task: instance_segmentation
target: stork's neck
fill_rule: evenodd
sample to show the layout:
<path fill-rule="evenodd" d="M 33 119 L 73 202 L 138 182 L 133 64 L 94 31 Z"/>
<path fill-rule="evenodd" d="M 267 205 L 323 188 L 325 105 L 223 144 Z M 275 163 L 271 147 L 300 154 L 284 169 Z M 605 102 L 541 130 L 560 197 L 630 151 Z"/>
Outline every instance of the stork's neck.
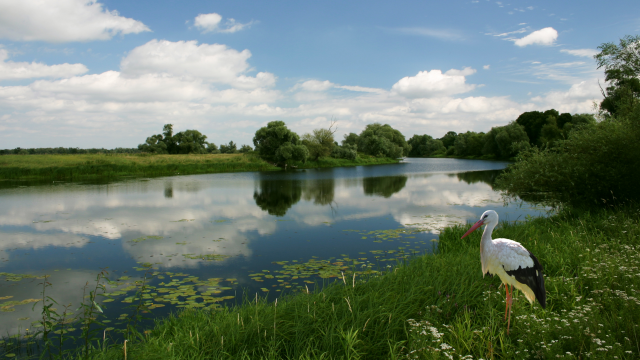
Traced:
<path fill-rule="evenodd" d="M 482 245 L 483 244 L 492 244 L 492 232 L 496 225 L 496 224 L 491 222 L 486 224 L 481 240 Z"/>

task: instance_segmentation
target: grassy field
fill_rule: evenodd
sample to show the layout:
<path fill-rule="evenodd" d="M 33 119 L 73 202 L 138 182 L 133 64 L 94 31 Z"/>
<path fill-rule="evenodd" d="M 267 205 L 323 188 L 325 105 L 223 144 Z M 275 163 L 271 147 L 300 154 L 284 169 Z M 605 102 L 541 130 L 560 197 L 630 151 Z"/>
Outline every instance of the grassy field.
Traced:
<path fill-rule="evenodd" d="M 72 181 L 77 180 L 110 179 L 122 177 L 146 177 L 213 173 L 255 171 L 269 171 L 281 169 L 253 155 L 234 154 L 174 155 L 123 154 L 81 154 L 79 155 L 8 155 L 0 156 L 0 179 L 7 180 L 61 180 Z M 305 164 L 297 164 L 299 168 L 308 168 L 346 166 L 397 163 L 398 160 L 361 155 L 354 161 L 342 159 L 322 158 L 318 162 L 310 161 Z"/>
<path fill-rule="evenodd" d="M 640 209 L 627 208 L 594 212 L 563 213 L 547 218 L 537 218 L 518 223 L 504 223 L 496 229 L 493 236 L 516 239 L 535 254 L 544 266 L 548 308 L 543 309 L 537 303 L 532 306 L 516 291 L 510 333 L 506 333 L 504 292 L 497 277 L 481 277 L 479 254 L 479 232 L 460 240 L 468 225 L 446 228 L 441 235 L 438 255 L 420 257 L 368 278 L 354 277 L 348 271 L 340 280 L 318 292 L 298 292 L 279 298 L 277 302 L 267 302 L 258 296 L 244 296 L 248 299 L 242 306 L 212 312 L 187 308 L 167 318 L 158 320 L 153 330 L 137 339 L 130 337 L 127 346 L 128 359 L 446 359 L 546 359 L 555 358 L 578 359 L 637 359 L 640 354 Z M 123 343 L 114 344 L 107 338 L 107 343 L 97 341 L 94 346 L 107 349 L 93 352 L 92 359 L 123 359 Z M 6 352 L 19 350 L 8 341 L 3 344 Z"/>

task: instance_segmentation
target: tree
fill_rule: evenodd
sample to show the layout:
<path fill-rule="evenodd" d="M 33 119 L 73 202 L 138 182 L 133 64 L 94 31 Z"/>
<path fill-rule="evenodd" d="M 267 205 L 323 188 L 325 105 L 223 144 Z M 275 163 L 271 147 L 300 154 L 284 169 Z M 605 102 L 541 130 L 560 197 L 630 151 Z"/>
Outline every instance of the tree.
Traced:
<path fill-rule="evenodd" d="M 308 149 L 310 158 L 317 161 L 321 157 L 325 157 L 330 155 L 334 146 L 334 134 L 337 129 L 333 130 L 332 129 L 335 124 L 333 121 L 328 129 L 317 129 L 313 130 L 313 134 L 308 133 L 303 135 L 302 142 Z"/>
<path fill-rule="evenodd" d="M 158 135 L 153 135 L 147 138 L 144 144 L 139 144 L 138 147 L 139 150 L 145 152 L 159 154 L 168 154 L 167 146 L 163 140 L 164 140 L 163 134 L 156 134 Z"/>
<path fill-rule="evenodd" d="M 308 151 L 306 147 L 300 143 L 299 135 L 287 128 L 284 122 L 278 120 L 267 123 L 267 126 L 261 128 L 257 131 L 253 139 L 255 149 L 261 157 L 267 160 L 274 161 L 283 166 L 286 166 L 287 162 L 292 160 L 305 162 L 308 155 Z"/>
<path fill-rule="evenodd" d="M 516 120 L 519 125 L 523 126 L 532 145 L 541 145 L 540 140 L 542 128 L 550 122 L 549 115 L 555 119 L 559 117 L 558 111 L 551 109 L 544 112 L 536 111 L 526 112 L 520 115 Z"/>
<path fill-rule="evenodd" d="M 400 131 L 394 129 L 388 124 L 382 125 L 377 123 L 367 125 L 358 137 L 358 149 L 363 152 L 370 155 L 394 158 L 399 158 L 410 153 L 411 148 Z"/>
<path fill-rule="evenodd" d="M 202 134 L 196 130 L 186 130 L 175 134 L 172 138 L 172 140 L 175 145 L 175 153 L 182 154 L 202 154 L 207 152 L 205 147 L 207 144 L 206 140 L 207 136 Z"/>
<path fill-rule="evenodd" d="M 232 154 L 237 152 L 237 145 L 232 141 L 230 141 L 228 145 L 220 145 L 220 153 L 227 154 Z"/>
<path fill-rule="evenodd" d="M 640 97 L 640 35 L 632 36 L 628 35 L 621 39 L 618 45 L 611 43 L 603 43 L 597 48 L 602 51 L 594 56 L 599 68 L 605 67 L 605 80 L 610 84 L 606 89 L 602 91 L 604 98 L 599 107 L 610 115 L 619 115 L 626 116 L 632 112 L 638 105 Z"/>
<path fill-rule="evenodd" d="M 449 131 L 440 139 L 445 147 L 446 148 L 448 149 L 454 145 L 456 137 L 457 137 L 457 133 L 453 131 Z"/>
<path fill-rule="evenodd" d="M 211 142 L 212 143 L 207 143 L 207 153 L 214 154 L 218 154 L 221 152 L 215 144 Z"/>
<path fill-rule="evenodd" d="M 481 132 L 479 133 L 468 131 L 465 133 L 461 133 L 457 136 L 454 144 L 455 152 L 455 156 L 482 156 L 482 152 L 485 143 L 484 138 L 485 134 Z"/>
<path fill-rule="evenodd" d="M 415 135 L 410 139 L 406 142 L 412 147 L 408 155 L 410 157 L 420 157 L 436 155 L 445 155 L 446 149 L 442 141 L 438 139 L 434 139 L 430 136 L 425 134 L 426 135 Z"/>
<path fill-rule="evenodd" d="M 244 144 L 246 145 L 242 145 L 241 147 L 238 151 L 241 153 L 247 153 L 253 151 L 253 148 L 251 146 Z"/>
<path fill-rule="evenodd" d="M 353 145 L 356 145 L 357 147 L 358 141 L 358 135 L 354 133 L 344 134 L 344 138 L 341 143 L 344 147 L 345 144 Z"/>

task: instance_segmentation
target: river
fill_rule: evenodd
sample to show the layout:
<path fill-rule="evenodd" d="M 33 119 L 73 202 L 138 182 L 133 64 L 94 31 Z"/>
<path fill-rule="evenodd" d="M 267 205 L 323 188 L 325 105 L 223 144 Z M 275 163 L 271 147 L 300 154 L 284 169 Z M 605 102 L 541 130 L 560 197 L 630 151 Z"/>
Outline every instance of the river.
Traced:
<path fill-rule="evenodd" d="M 445 226 L 475 221 L 485 209 L 495 209 L 502 220 L 514 221 L 545 214 L 544 210 L 522 202 L 505 204 L 491 184 L 507 162 L 449 159 L 408 159 L 401 164 L 259 173 L 213 174 L 125 180 L 104 184 L 61 183 L 33 186 L 10 185 L 0 190 L 0 334 L 12 334 L 33 327 L 40 316 L 41 302 L 32 307 L 36 300 L 42 298 L 43 276 L 49 275 L 46 295 L 74 310 L 82 300 L 83 288 L 88 282 L 94 288 L 97 275 L 105 268 L 110 282 L 104 284 L 110 298 L 97 298 L 105 309 L 105 315 L 118 327 L 118 316 L 140 301 L 136 294 L 145 275 L 146 290 L 141 297 L 153 316 L 162 316 L 180 307 L 215 307 L 237 303 L 245 293 L 276 298 L 287 292 L 309 289 L 333 281 L 344 281 L 343 274 L 374 272 L 394 265 L 400 260 L 436 250 L 439 231 Z"/>

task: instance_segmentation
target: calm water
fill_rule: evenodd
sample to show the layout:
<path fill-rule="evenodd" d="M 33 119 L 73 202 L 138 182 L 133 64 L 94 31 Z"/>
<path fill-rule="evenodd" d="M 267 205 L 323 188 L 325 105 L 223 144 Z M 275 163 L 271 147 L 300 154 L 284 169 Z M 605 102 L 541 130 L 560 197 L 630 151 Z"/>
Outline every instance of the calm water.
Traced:
<path fill-rule="evenodd" d="M 135 295 L 135 283 L 145 272 L 143 265 L 151 266 L 147 273 L 155 276 L 148 282 L 152 287 L 142 299 L 152 307 L 152 316 L 159 316 L 183 306 L 211 307 L 238 302 L 243 292 L 274 298 L 288 291 L 342 279 L 341 271 L 371 271 L 385 268 L 405 256 L 432 252 L 440 229 L 451 224 L 475 221 L 485 209 L 495 209 L 503 220 L 524 219 L 527 215 L 538 216 L 545 213 L 524 203 L 504 205 L 500 195 L 490 185 L 507 163 L 448 159 L 408 159 L 405 164 L 347 168 L 304 170 L 294 172 L 218 174 L 129 180 L 100 185 L 55 183 L 37 186 L 3 186 L 0 195 L 0 334 L 9 334 L 32 327 L 39 314 L 39 302 L 32 312 L 33 299 L 42 298 L 42 279 L 25 276 L 51 275 L 47 294 L 63 305 L 72 303 L 74 310 L 82 297 L 83 285 L 94 280 L 101 269 L 108 268 L 112 298 L 105 313 L 115 321 Z"/>

